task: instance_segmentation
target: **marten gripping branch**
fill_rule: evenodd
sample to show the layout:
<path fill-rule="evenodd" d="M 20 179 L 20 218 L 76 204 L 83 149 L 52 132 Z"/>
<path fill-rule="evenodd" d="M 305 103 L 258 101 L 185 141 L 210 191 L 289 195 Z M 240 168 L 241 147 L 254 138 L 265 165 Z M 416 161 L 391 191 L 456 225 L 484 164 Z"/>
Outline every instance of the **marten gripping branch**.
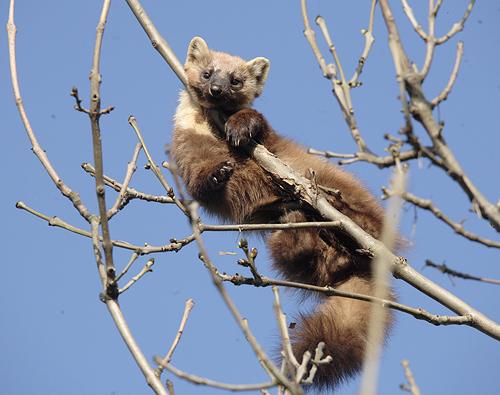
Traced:
<path fill-rule="evenodd" d="M 261 94 L 269 69 L 269 61 L 261 57 L 246 61 L 236 56 L 210 50 L 203 39 L 196 37 L 189 44 L 185 68 L 188 83 L 187 90 L 182 92 L 175 116 L 175 124 L 171 152 L 188 191 L 209 212 L 223 219 L 237 223 L 254 222 L 299 222 L 320 220 L 319 215 L 313 210 L 298 203 L 278 185 L 249 157 L 244 148 L 255 141 L 263 145 L 296 171 L 306 176 L 312 175 L 318 185 L 339 192 L 329 195 L 330 203 L 375 238 L 380 238 L 384 212 L 375 199 L 355 177 L 324 160 L 307 153 L 303 147 L 277 134 L 260 113 L 250 107 L 254 99 Z M 346 235 L 332 230 L 299 229 L 272 232 L 267 235 L 267 243 L 276 269 L 288 280 L 323 286 L 330 285 L 344 291 L 373 295 L 371 258 L 359 252 L 354 241 Z M 314 313 L 302 315 L 293 335 L 293 351 L 299 361 L 306 350 L 313 352 L 320 341 L 326 342 L 325 355 L 332 355 L 332 362 L 319 367 L 314 384 L 321 389 L 332 388 L 360 370 L 365 349 L 370 303 L 344 298 L 322 297 Z M 228 116 L 223 133 L 216 127 L 210 115 L 214 109 Z"/>

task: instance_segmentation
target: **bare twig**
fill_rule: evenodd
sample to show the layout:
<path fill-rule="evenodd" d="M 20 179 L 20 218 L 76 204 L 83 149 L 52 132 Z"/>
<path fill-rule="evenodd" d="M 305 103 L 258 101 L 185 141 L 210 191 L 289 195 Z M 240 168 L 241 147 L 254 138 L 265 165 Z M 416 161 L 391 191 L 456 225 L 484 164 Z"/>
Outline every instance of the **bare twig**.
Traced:
<path fill-rule="evenodd" d="M 216 381 L 206 378 L 187 373 L 177 368 L 170 364 L 167 364 L 163 366 L 178 377 L 188 381 L 195 384 L 200 385 L 216 388 L 237 392 L 244 391 L 257 391 L 262 389 L 271 388 L 277 385 L 275 381 L 253 384 L 234 384 L 224 383 Z M 155 362 L 160 364 L 161 360 L 159 357 L 155 357 Z"/>
<path fill-rule="evenodd" d="M 400 388 L 409 392 L 413 395 L 420 395 L 420 391 L 417 385 L 412 372 L 409 365 L 409 361 L 408 360 L 404 360 L 403 359 L 402 364 L 404 368 L 406 378 L 408 382 L 408 385 L 400 385 Z"/>
<path fill-rule="evenodd" d="M 320 342 L 316 348 L 314 357 L 311 360 L 311 366 L 308 377 L 302 380 L 302 384 L 312 384 L 315 376 L 317 372 L 319 365 L 331 363 L 333 359 L 332 356 L 329 355 L 323 358 L 324 352 L 325 342 Z"/>
<path fill-rule="evenodd" d="M 426 260 L 425 266 L 436 268 L 444 274 L 454 277 L 460 278 L 468 280 L 473 280 L 493 284 L 500 285 L 500 280 L 496 279 L 481 277 L 457 271 L 448 267 L 448 266 L 444 264 L 439 264 L 435 263 L 430 260 Z"/>
<path fill-rule="evenodd" d="M 308 153 L 311 154 L 316 155 L 323 156 L 326 158 L 332 158 L 349 159 L 353 159 L 357 158 L 357 154 L 351 154 L 339 153 L 331 151 L 318 150 L 313 148 L 308 148 Z"/>
<path fill-rule="evenodd" d="M 396 156 L 400 162 L 403 162 L 418 158 L 421 156 L 420 150 L 412 149 L 407 151 L 399 152 L 395 155 L 382 156 L 378 156 L 368 152 L 357 152 L 353 154 L 347 154 L 337 153 L 330 151 L 319 150 L 311 148 L 308 148 L 308 153 L 329 158 L 340 158 L 339 165 L 351 164 L 357 162 L 366 162 L 371 163 L 381 168 L 385 168 L 394 166 L 396 162 Z"/>
<path fill-rule="evenodd" d="M 138 281 L 147 273 L 152 271 L 151 267 L 153 266 L 155 262 L 154 258 L 150 258 L 146 263 L 137 275 L 131 278 L 126 284 L 126 285 L 118 290 L 118 293 L 121 294 L 128 290 L 128 289 Z"/>
<path fill-rule="evenodd" d="M 174 201 L 171 197 L 165 196 L 148 194 L 138 191 L 134 188 L 128 187 L 125 194 L 124 199 L 137 199 L 165 204 L 174 203 Z M 110 177 L 103 175 L 104 183 L 119 193 L 122 189 L 122 184 L 115 180 Z M 89 174 L 92 176 L 95 176 L 95 168 L 91 164 L 87 163 L 82 163 L 81 167 Z"/>
<path fill-rule="evenodd" d="M 317 222 L 284 223 L 276 224 L 245 224 L 223 225 L 199 224 L 199 228 L 201 232 L 208 231 L 239 231 L 237 232 L 252 231 L 277 230 L 300 229 L 305 229 L 338 228 L 341 224 L 337 221 L 321 221 Z"/>
<path fill-rule="evenodd" d="M 131 160 L 128 165 L 125 177 L 120 189 L 119 194 L 114 204 L 107 214 L 109 220 L 120 210 L 128 203 L 129 199 L 126 197 L 128 186 L 132 177 L 132 176 L 136 169 L 137 160 L 142 146 L 140 143 L 137 143 L 134 149 L 133 155 Z"/>
<path fill-rule="evenodd" d="M 282 343 L 282 350 L 283 358 L 284 362 L 288 365 L 289 370 L 298 369 L 300 365 L 297 359 L 293 353 L 289 335 L 288 328 L 286 320 L 286 316 L 283 312 L 281 306 L 279 294 L 279 290 L 277 286 L 273 285 L 272 288 L 275 299 L 274 308 L 280 332 Z"/>
<path fill-rule="evenodd" d="M 403 10 L 417 34 L 425 41 L 427 41 L 428 37 L 423 28 L 418 22 L 415 17 L 413 10 L 408 3 L 407 0 L 401 0 L 403 6 Z"/>
<path fill-rule="evenodd" d="M 434 4 L 434 0 L 429 0 L 428 13 L 428 32 L 426 42 L 426 52 L 423 65 L 420 71 L 420 76 L 422 80 L 426 78 L 430 69 L 434 55 L 435 51 L 436 44 L 435 39 L 435 26 L 436 16 Z"/>
<path fill-rule="evenodd" d="M 336 65 L 332 64 L 327 64 L 318 47 L 315 37 L 315 32 L 311 28 L 307 12 L 306 0 L 301 0 L 301 8 L 304 26 L 304 34 L 321 68 L 324 77 L 330 80 L 332 84 L 332 91 L 340 106 L 353 138 L 358 146 L 359 151 L 364 152 L 370 152 L 358 129 L 352 106 L 352 102 L 350 94 L 350 88 L 346 81 L 339 59 L 332 41 L 330 37 L 323 18 L 321 17 L 316 18 L 316 22 L 320 27 L 323 34 L 336 63 Z M 338 79 L 337 72 L 337 68 L 339 69 L 340 79 Z"/>
<path fill-rule="evenodd" d="M 10 0 L 9 15 L 7 26 L 9 51 L 10 73 L 13 91 L 17 107 L 23 124 L 31 144 L 33 152 L 37 157 L 55 185 L 59 189 L 63 196 L 67 197 L 83 218 L 90 222 L 91 218 L 91 214 L 85 205 L 81 200 L 79 194 L 68 187 L 63 181 L 51 163 L 45 151 L 40 145 L 31 125 L 24 106 L 19 85 L 17 72 L 16 51 L 16 27 L 14 21 L 14 0 Z"/>
<path fill-rule="evenodd" d="M 156 370 L 155 369 L 155 373 L 159 378 L 163 371 L 165 366 L 169 364 L 172 358 L 174 352 L 181 338 L 184 331 L 185 325 L 186 327 L 187 320 L 191 311 L 194 306 L 194 302 L 193 299 L 188 299 L 185 304 L 185 308 L 183 314 L 177 333 L 167 353 L 163 359 L 161 359 Z"/>
<path fill-rule="evenodd" d="M 174 178 L 174 183 L 177 190 L 177 193 L 179 196 L 180 201 L 184 203 L 185 205 L 190 203 L 189 202 L 189 198 L 188 200 L 185 195 L 184 187 L 178 173 L 176 165 L 173 165 L 167 162 L 168 161 L 163 161 L 161 164 L 163 168 L 166 168 L 171 173 L 173 180 Z"/>
<path fill-rule="evenodd" d="M 434 107 L 443 101 L 447 99 L 455 83 L 458 74 L 462 59 L 463 55 L 463 49 L 464 45 L 462 41 L 457 42 L 457 49 L 456 54 L 455 63 L 448 82 L 446 86 L 440 94 L 435 98 L 431 102 L 432 106 Z"/>
<path fill-rule="evenodd" d="M 116 278 L 115 281 L 118 282 L 121 280 L 121 279 L 128 271 L 138 258 L 139 256 L 138 252 L 135 251 L 131 256 L 128 262 L 121 272 Z"/>
<path fill-rule="evenodd" d="M 347 83 L 340 58 L 337 52 L 334 44 L 325 21 L 323 17 L 319 16 L 315 18 L 315 22 L 319 27 L 321 31 L 326 42 L 330 52 L 333 57 L 336 67 L 338 71 L 338 80 L 335 82 L 339 85 L 342 92 L 339 96 L 342 100 L 344 107 L 344 111 L 351 113 L 353 112 L 349 86 Z"/>
<path fill-rule="evenodd" d="M 367 29 L 362 29 L 362 33 L 365 38 L 365 45 L 362 54 L 358 60 L 358 64 L 352 77 L 349 81 L 348 85 L 353 88 L 361 85 L 361 82 L 359 82 L 359 78 L 362 72 L 372 46 L 375 40 L 373 34 L 374 21 L 375 9 L 377 0 L 372 0 L 370 11 L 369 21 Z"/>
<path fill-rule="evenodd" d="M 472 11 L 473 7 L 475 3 L 475 0 L 470 0 L 465 12 L 461 20 L 453 24 L 449 31 L 444 35 L 441 37 L 436 39 L 436 45 L 439 45 L 444 43 L 454 36 L 454 35 L 463 30 L 465 24 Z"/>
<path fill-rule="evenodd" d="M 238 243 L 238 247 L 245 253 L 247 259 L 242 259 L 238 260 L 238 264 L 249 268 L 254 278 L 256 283 L 261 282 L 261 276 L 257 269 L 255 262 L 256 257 L 258 252 L 256 248 L 249 249 L 248 242 L 245 238 L 241 238 Z"/>
<path fill-rule="evenodd" d="M 500 242 L 480 237 L 473 233 L 464 229 L 463 224 L 458 222 L 453 221 L 438 208 L 433 204 L 432 200 L 420 198 L 408 192 L 404 192 L 401 196 L 404 200 L 422 209 L 429 211 L 438 219 L 446 224 L 454 230 L 454 232 L 470 240 L 492 248 L 500 248 Z M 394 192 L 391 190 L 384 187 L 382 189 L 385 197 L 393 196 Z"/>
<path fill-rule="evenodd" d="M 238 286 L 243 285 L 248 285 L 261 287 L 274 286 L 280 286 L 304 290 L 321 293 L 329 297 L 333 296 L 349 298 L 373 303 L 377 303 L 386 308 L 390 308 L 410 315 L 419 320 L 423 320 L 435 325 L 465 325 L 474 326 L 472 317 L 468 315 L 460 316 L 448 316 L 432 314 L 421 308 L 415 308 L 387 299 L 381 299 L 370 295 L 341 291 L 329 286 L 320 286 L 283 280 L 272 279 L 262 275 L 262 283 L 257 284 L 254 278 L 250 277 L 245 277 L 239 274 L 231 275 L 217 272 L 217 275 L 224 281 L 228 281 Z"/>
<path fill-rule="evenodd" d="M 75 87 L 73 87 L 70 93 L 70 97 L 71 95 L 75 100 L 75 110 L 82 112 L 86 114 L 90 114 L 90 111 L 82 106 L 82 101 L 79 96 L 78 89 Z"/>
<path fill-rule="evenodd" d="M 171 243 L 161 246 L 154 246 L 146 244 L 142 246 L 132 244 L 124 241 L 112 240 L 111 241 L 114 246 L 134 251 L 140 255 L 144 255 L 148 254 L 173 251 L 177 252 L 184 246 L 190 243 L 194 240 L 194 236 L 192 235 L 182 239 L 171 239 Z M 48 222 L 49 226 L 59 227 L 74 233 L 90 238 L 92 237 L 91 232 L 75 227 L 55 216 L 48 216 L 37 211 L 22 202 L 17 202 L 16 207 L 24 210 Z M 103 240 L 101 236 L 99 240 Z"/>
<path fill-rule="evenodd" d="M 144 139 L 134 116 L 130 116 L 128 120 L 130 124 L 134 130 L 139 140 L 148 159 L 150 167 L 153 172 L 164 188 L 166 190 L 167 194 L 179 208 L 183 213 L 187 215 L 187 210 L 182 202 L 176 197 L 173 189 L 168 182 L 164 176 L 160 168 L 154 161 L 144 141 Z"/>

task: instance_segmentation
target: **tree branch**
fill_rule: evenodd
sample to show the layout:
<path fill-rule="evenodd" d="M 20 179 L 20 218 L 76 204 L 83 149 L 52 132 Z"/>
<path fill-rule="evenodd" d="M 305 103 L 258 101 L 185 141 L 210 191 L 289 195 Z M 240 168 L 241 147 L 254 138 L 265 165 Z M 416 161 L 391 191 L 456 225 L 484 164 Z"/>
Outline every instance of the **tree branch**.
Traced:
<path fill-rule="evenodd" d="M 17 71 L 16 52 L 16 27 L 14 21 L 14 9 L 15 1 L 11 0 L 9 10 L 9 16 L 7 25 L 9 54 L 10 74 L 14 97 L 18 111 L 32 147 L 32 151 L 37 157 L 53 182 L 63 195 L 69 199 L 80 215 L 90 223 L 91 218 L 91 214 L 81 199 L 78 193 L 72 190 L 64 183 L 51 163 L 45 151 L 40 145 L 31 125 L 24 106 L 19 86 Z"/>
<path fill-rule="evenodd" d="M 434 107 L 443 101 L 447 99 L 456 81 L 460 67 L 463 55 L 463 51 L 464 45 L 462 41 L 457 42 L 457 49 L 456 54 L 455 63 L 448 82 L 446 86 L 440 94 L 436 98 L 432 99 L 431 104 Z"/>
<path fill-rule="evenodd" d="M 157 369 L 156 368 L 155 373 L 159 378 L 163 371 L 165 366 L 168 365 L 172 358 L 174 352 L 181 338 L 184 331 L 185 325 L 186 327 L 187 320 L 191 311 L 194 306 L 194 302 L 193 299 L 188 299 L 185 304 L 185 308 L 177 333 L 171 346 L 164 358 L 159 361 Z"/>
<path fill-rule="evenodd" d="M 404 368 L 406 378 L 408 382 L 408 385 L 400 384 L 400 388 L 409 392 L 413 395 L 420 395 L 420 391 L 417 385 L 412 372 L 409 366 L 409 362 L 408 360 L 404 360 L 403 359 L 402 364 Z"/>
<path fill-rule="evenodd" d="M 426 266 L 435 268 L 443 273 L 453 277 L 462 278 L 462 279 L 479 281 L 481 282 L 493 284 L 500 285 L 500 280 L 488 278 L 480 277 L 457 271 L 448 267 L 448 266 L 444 264 L 436 264 L 430 260 L 426 260 L 425 265 Z"/>
<path fill-rule="evenodd" d="M 103 237 L 102 241 L 105 257 L 105 261 L 106 277 L 103 285 L 107 296 L 113 299 L 117 298 L 118 294 L 118 290 L 115 281 L 116 273 L 113 260 L 112 245 L 110 236 L 105 197 L 105 191 L 103 177 L 103 161 L 101 135 L 99 120 L 101 115 L 101 106 L 100 89 L 101 77 L 99 68 L 103 35 L 111 1 L 109 0 L 104 0 L 101 13 L 97 27 L 95 43 L 93 55 L 92 68 L 90 74 L 90 91 L 91 95 L 90 104 L 88 115 L 90 119 L 92 134 L 92 143 L 95 167 L 96 169 L 95 178 L 96 192 L 99 210 L 100 222 Z"/>
<path fill-rule="evenodd" d="M 130 116 L 128 121 L 134 130 L 136 134 L 138 139 L 141 144 L 146 155 L 148 159 L 150 167 L 162 186 L 164 187 L 168 195 L 182 212 L 187 215 L 187 210 L 184 205 L 175 195 L 173 188 L 171 187 L 161 171 L 160 167 L 155 163 L 144 141 L 144 139 L 141 133 L 136 120 L 134 116 Z"/>
<path fill-rule="evenodd" d="M 194 236 L 191 235 L 183 239 L 171 239 L 171 243 L 161 246 L 154 246 L 146 244 L 142 246 L 133 244 L 123 241 L 115 240 L 111 240 L 112 244 L 117 247 L 134 251 L 141 255 L 145 255 L 153 253 L 168 252 L 173 251 L 177 252 L 184 246 L 190 243 L 194 240 Z M 49 226 L 59 227 L 74 233 L 90 238 L 92 238 L 91 232 L 76 227 L 55 216 L 48 216 L 37 211 L 22 202 L 17 202 L 15 206 L 19 209 L 22 209 L 48 222 Z M 102 242 L 102 236 L 98 239 Z"/>
<path fill-rule="evenodd" d="M 127 171 L 122 184 L 119 191 L 119 194 L 114 204 L 107 214 L 108 219 L 110 219 L 124 207 L 129 201 L 126 195 L 127 195 L 128 186 L 133 175 L 136 170 L 136 166 L 140 150 L 141 150 L 142 146 L 140 143 L 137 143 L 134 149 L 132 158 L 127 167 Z"/>
<path fill-rule="evenodd" d="M 126 284 L 126 285 L 118 290 L 118 293 L 121 294 L 128 290 L 128 289 L 138 281 L 147 273 L 152 271 L 151 267 L 153 266 L 155 262 L 154 258 L 150 258 L 146 263 L 137 275 L 131 278 Z"/>
<path fill-rule="evenodd" d="M 195 384 L 205 386 L 227 390 L 235 392 L 246 391 L 257 391 L 263 389 L 275 387 L 278 384 L 274 381 L 254 384 L 234 384 L 224 383 L 216 381 L 206 378 L 187 373 L 177 368 L 170 364 L 162 366 L 178 377 Z M 155 357 L 155 362 L 159 364 L 161 363 L 161 359 L 159 357 Z"/>
<path fill-rule="evenodd" d="M 405 201 L 414 205 L 422 209 L 430 212 L 438 219 L 446 224 L 454 230 L 454 232 L 470 240 L 492 248 L 500 248 L 500 242 L 480 237 L 464 228 L 462 223 L 454 222 L 433 204 L 432 200 L 420 198 L 408 192 L 404 192 L 401 196 Z M 394 192 L 387 188 L 383 187 L 382 190 L 385 197 L 393 196 Z"/>
<path fill-rule="evenodd" d="M 306 0 L 301 0 L 301 8 L 304 26 L 304 34 L 318 62 L 323 73 L 323 76 L 331 81 L 333 93 L 340 106 L 353 138 L 358 146 L 359 151 L 364 152 L 370 152 L 366 144 L 359 131 L 352 106 L 352 102 L 350 92 L 350 87 L 345 78 L 339 59 L 323 18 L 321 17 L 316 18 L 316 22 L 320 27 L 329 48 L 334 58 L 335 64 L 327 64 L 320 51 L 315 38 L 315 32 L 311 29 L 307 12 Z M 340 74 L 340 79 L 337 78 L 337 68 Z"/>
<path fill-rule="evenodd" d="M 231 275 L 223 273 L 217 272 L 217 275 L 224 281 L 228 281 L 237 286 L 244 285 L 251 285 L 257 287 L 280 286 L 320 293 L 330 297 L 342 297 L 374 303 L 377 303 L 384 307 L 393 309 L 403 313 L 408 314 L 419 320 L 423 320 L 437 326 L 442 325 L 466 325 L 473 326 L 473 322 L 472 317 L 467 315 L 451 316 L 439 315 L 433 314 L 421 308 L 416 308 L 386 299 L 381 299 L 370 295 L 341 291 L 329 286 L 319 286 L 308 284 L 268 278 L 261 275 L 262 283 L 257 283 L 253 277 L 245 277 L 239 274 Z"/>
<path fill-rule="evenodd" d="M 128 187 L 125 194 L 124 199 L 127 200 L 133 199 L 137 199 L 165 204 L 174 203 L 173 199 L 167 196 L 164 196 L 148 194 L 138 191 L 134 188 Z M 110 177 L 103 175 L 104 183 L 119 193 L 122 189 L 122 184 Z M 82 163 L 81 167 L 89 174 L 92 176 L 95 176 L 95 168 L 91 164 L 87 163 Z"/>

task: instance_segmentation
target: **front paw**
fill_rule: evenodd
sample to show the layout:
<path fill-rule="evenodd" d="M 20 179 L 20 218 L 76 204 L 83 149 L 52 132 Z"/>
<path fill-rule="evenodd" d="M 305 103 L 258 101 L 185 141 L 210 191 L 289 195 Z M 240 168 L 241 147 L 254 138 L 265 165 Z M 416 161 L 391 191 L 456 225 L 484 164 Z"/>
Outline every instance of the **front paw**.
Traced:
<path fill-rule="evenodd" d="M 249 145 L 253 139 L 258 139 L 266 129 L 266 122 L 262 115 L 253 109 L 243 109 L 230 116 L 225 125 L 225 132 L 227 141 L 234 147 L 245 147 Z"/>
<path fill-rule="evenodd" d="M 234 170 L 232 163 L 227 161 L 221 163 L 217 169 L 211 173 L 210 178 L 211 187 L 214 189 L 217 189 L 223 186 L 228 180 L 232 174 Z"/>

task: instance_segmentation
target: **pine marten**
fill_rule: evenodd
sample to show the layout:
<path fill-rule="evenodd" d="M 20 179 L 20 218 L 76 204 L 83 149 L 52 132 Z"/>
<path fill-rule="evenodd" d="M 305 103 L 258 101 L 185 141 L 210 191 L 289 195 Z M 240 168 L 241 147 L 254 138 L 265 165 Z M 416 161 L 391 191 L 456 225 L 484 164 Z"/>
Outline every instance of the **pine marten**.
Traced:
<path fill-rule="evenodd" d="M 383 210 L 375 199 L 355 177 L 324 160 L 307 153 L 303 147 L 277 134 L 260 113 L 250 107 L 255 98 L 261 94 L 270 66 L 266 58 L 258 57 L 247 62 L 236 56 L 210 50 L 203 39 L 195 36 L 189 44 L 185 66 L 187 78 L 187 90 L 182 92 L 174 120 L 174 130 L 171 153 L 188 191 L 210 213 L 233 223 L 258 222 L 281 223 L 313 221 L 322 219 L 317 213 L 292 200 L 246 152 L 245 148 L 255 141 L 261 144 L 302 175 L 314 178 L 314 182 L 325 189 L 339 191 L 327 196 L 332 205 L 355 222 L 373 237 L 379 238 L 383 220 Z M 275 269 L 286 279 L 320 286 L 331 285 L 341 290 L 373 295 L 373 288 L 370 264 L 371 259 L 358 251 L 355 242 L 346 235 L 333 230 L 301 229 L 271 231 L 266 238 Z M 293 350 L 299 362 L 307 349 L 313 353 L 319 342 L 325 342 L 325 355 L 332 355 L 332 362 L 319 368 L 313 385 L 321 389 L 331 389 L 360 370 L 365 347 L 370 304 L 362 301 L 336 297 L 326 297 L 319 295 L 320 303 L 312 314 L 303 314 L 293 333 Z M 223 132 L 216 125 L 211 114 L 215 109 L 227 117 Z"/>

